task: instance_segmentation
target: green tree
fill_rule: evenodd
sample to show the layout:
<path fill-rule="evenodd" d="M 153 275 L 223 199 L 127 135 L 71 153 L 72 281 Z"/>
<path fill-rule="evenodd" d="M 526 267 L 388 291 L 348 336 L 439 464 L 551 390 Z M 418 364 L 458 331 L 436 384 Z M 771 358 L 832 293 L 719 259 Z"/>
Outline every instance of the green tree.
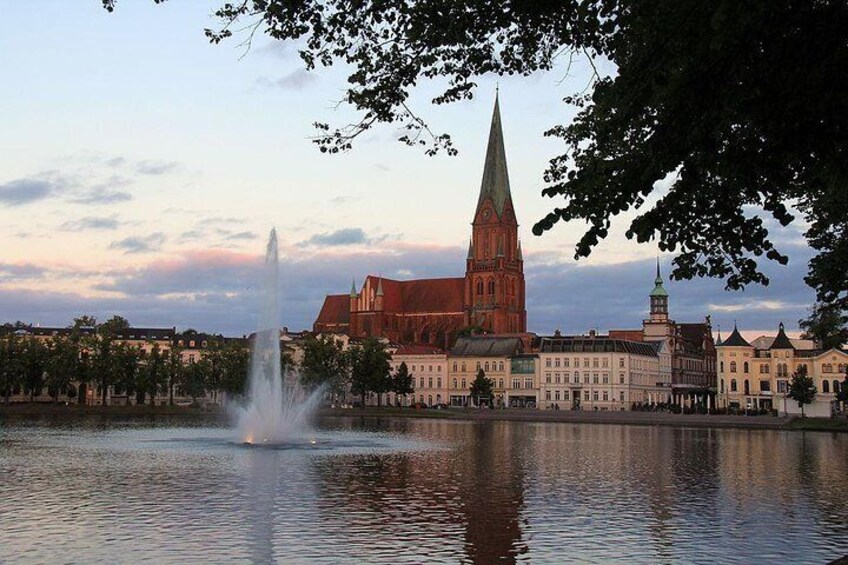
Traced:
<path fill-rule="evenodd" d="M 35 395 L 40 395 L 45 383 L 45 374 L 47 369 L 48 351 L 46 346 L 40 341 L 32 337 L 28 337 L 21 341 L 21 363 L 24 392 L 30 396 L 30 402 L 34 402 Z"/>
<path fill-rule="evenodd" d="M 2 390 L 6 405 L 10 404 L 11 395 L 21 386 L 23 372 L 22 351 L 21 339 L 13 334 L 4 335 L 0 341 L 0 375 L 2 378 Z"/>
<path fill-rule="evenodd" d="M 101 399 L 101 405 L 106 407 L 109 387 L 113 385 L 115 380 L 114 359 L 112 351 L 114 344 L 110 336 L 106 335 L 97 335 L 90 341 L 89 372 L 91 379 L 97 385 Z"/>
<path fill-rule="evenodd" d="M 432 100 L 435 105 L 470 99 L 483 75 L 528 75 L 548 71 L 567 73 L 573 56 L 586 57 L 594 72 L 584 91 L 565 99 L 577 109 L 572 123 L 553 126 L 545 135 L 561 140 L 565 149 L 549 161 L 543 195 L 561 200 L 533 229 L 538 236 L 561 220 L 588 224 L 574 256 L 585 257 L 609 234 L 615 216 L 630 214 L 627 236 L 641 243 L 656 240 L 662 250 L 676 251 L 674 277 L 721 276 L 733 290 L 752 282 L 766 283 L 759 257 L 783 263 L 788 259 L 772 243 L 770 221 L 784 226 L 793 221 L 792 205 L 804 216 L 808 244 L 819 253 L 811 260 L 807 282 L 816 289 L 820 302 L 848 304 L 848 158 L 848 74 L 833 70 L 848 68 L 848 5 L 844 0 L 715 2 L 696 0 L 565 0 L 558 2 L 527 2 L 516 0 L 411 0 L 378 2 L 259 0 L 220 2 L 218 27 L 205 32 L 214 44 L 242 29 L 248 40 L 258 31 L 276 40 L 294 42 L 307 70 L 341 62 L 349 73 L 343 100 L 360 113 L 359 122 L 337 129 L 320 123 L 315 141 L 324 152 L 345 151 L 364 132 L 382 122 L 407 131 L 399 140 L 434 153 L 442 149 L 455 154 L 449 134 L 433 132 L 411 106 L 412 89 L 431 79 L 441 90 Z M 102 0 L 104 7 L 113 11 L 117 0 Z"/>
<path fill-rule="evenodd" d="M 85 327 L 97 327 L 97 321 L 95 317 L 90 315 L 83 315 L 74 319 L 71 327 L 75 329 L 79 329 Z"/>
<path fill-rule="evenodd" d="M 197 398 L 204 396 L 207 389 L 207 384 L 213 369 L 212 363 L 209 358 L 205 357 L 195 362 L 188 364 L 182 373 L 182 379 L 180 385 L 180 390 L 182 394 L 190 396 L 193 404 L 197 404 Z"/>
<path fill-rule="evenodd" d="M 242 396 L 245 392 L 250 360 L 250 351 L 240 343 L 232 342 L 212 350 L 211 362 L 220 367 L 220 389 L 230 395 Z"/>
<path fill-rule="evenodd" d="M 795 372 L 790 381 L 789 386 L 788 397 L 796 401 L 801 411 L 801 417 L 805 417 L 804 406 L 813 402 L 816 395 L 816 389 L 814 385 L 813 380 L 808 374 L 807 369 L 805 365 L 801 365 Z"/>
<path fill-rule="evenodd" d="M 350 356 L 345 354 L 341 342 L 329 335 L 323 335 L 318 338 L 310 336 L 305 339 L 303 345 L 303 357 L 300 364 L 300 374 L 301 384 L 308 390 L 313 390 L 321 386 L 325 386 L 328 392 L 335 397 L 343 396 L 348 376 Z"/>
<path fill-rule="evenodd" d="M 112 381 L 115 390 L 126 394 L 125 405 L 129 404 L 130 395 L 135 394 L 137 399 L 140 391 L 146 389 L 146 382 L 141 374 L 141 364 L 148 360 L 143 350 L 135 346 L 120 342 L 112 343 L 109 353 L 111 360 L 109 364 L 113 373 Z"/>
<path fill-rule="evenodd" d="M 119 335 L 123 334 L 130 328 L 130 324 L 126 318 L 118 315 L 114 315 L 108 320 L 97 327 L 98 333 L 107 335 L 113 339 Z"/>
<path fill-rule="evenodd" d="M 802 338 L 813 340 L 819 343 L 824 350 L 841 347 L 848 342 L 848 316 L 843 309 L 831 304 L 823 304 L 817 303 L 810 310 L 809 318 L 799 320 L 799 325 L 803 331 Z"/>
<path fill-rule="evenodd" d="M 354 395 L 359 395 L 364 406 L 366 396 L 372 393 L 377 394 L 378 406 L 382 406 L 382 395 L 389 391 L 391 386 L 391 378 L 390 355 L 386 350 L 385 345 L 376 338 L 371 337 L 364 340 L 360 346 L 352 347 L 348 352 L 350 357 L 351 391 Z"/>
<path fill-rule="evenodd" d="M 182 358 L 182 348 L 177 346 L 172 346 L 165 354 L 165 367 L 167 384 L 168 400 L 170 406 L 174 406 L 174 390 L 183 377 L 184 365 Z"/>
<path fill-rule="evenodd" d="M 408 395 L 414 393 L 414 380 L 413 375 L 409 372 L 408 367 L 405 362 L 401 362 L 392 378 L 391 387 L 391 391 L 398 395 Z"/>
<path fill-rule="evenodd" d="M 67 395 L 72 388 L 72 383 L 79 381 L 81 373 L 81 353 L 78 341 L 66 336 L 56 336 L 50 341 L 47 363 L 47 386 L 54 403 L 58 403 L 58 398 L 61 393 Z"/>
<path fill-rule="evenodd" d="M 167 359 L 167 352 L 163 352 L 157 343 L 155 344 L 147 354 L 143 371 L 143 385 L 137 393 L 143 394 L 139 399 L 138 404 L 144 404 L 144 395 L 150 395 L 150 405 L 155 407 L 155 400 L 158 393 L 166 389 L 168 376 Z"/>
<path fill-rule="evenodd" d="M 484 402 L 491 402 L 493 395 L 493 384 L 492 380 L 487 378 L 483 369 L 479 369 L 475 378 L 470 387 L 470 393 L 471 397 L 479 407 Z"/>

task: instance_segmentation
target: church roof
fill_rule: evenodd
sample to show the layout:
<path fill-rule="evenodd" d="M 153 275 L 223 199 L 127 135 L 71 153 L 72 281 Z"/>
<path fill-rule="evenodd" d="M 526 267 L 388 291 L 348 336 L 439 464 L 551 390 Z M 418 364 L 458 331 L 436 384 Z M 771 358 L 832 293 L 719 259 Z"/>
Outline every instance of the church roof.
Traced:
<path fill-rule="evenodd" d="M 506 202 L 511 202 L 511 197 L 504 143 L 498 99 L 496 95 L 485 161 L 483 174 L 478 202 L 478 210 L 486 198 L 490 198 L 493 204 L 498 218 L 503 214 Z"/>
<path fill-rule="evenodd" d="M 342 294 L 340 295 L 327 295 L 317 318 L 315 324 L 334 324 L 338 325 L 348 324 L 350 317 L 350 296 Z"/>
<path fill-rule="evenodd" d="M 784 330 L 784 326 L 782 322 L 779 325 L 779 330 L 777 335 L 770 347 L 770 349 L 795 349 L 792 343 L 786 334 Z"/>
<path fill-rule="evenodd" d="M 399 281 L 385 278 L 381 278 L 379 283 L 383 291 L 383 311 L 390 312 L 423 313 L 430 312 L 435 313 L 462 312 L 464 307 L 465 278 L 442 278 Z"/>
<path fill-rule="evenodd" d="M 738 330 L 735 323 L 734 326 L 734 330 L 727 339 L 721 342 L 721 346 L 726 347 L 749 347 L 750 345 L 741 335 Z"/>

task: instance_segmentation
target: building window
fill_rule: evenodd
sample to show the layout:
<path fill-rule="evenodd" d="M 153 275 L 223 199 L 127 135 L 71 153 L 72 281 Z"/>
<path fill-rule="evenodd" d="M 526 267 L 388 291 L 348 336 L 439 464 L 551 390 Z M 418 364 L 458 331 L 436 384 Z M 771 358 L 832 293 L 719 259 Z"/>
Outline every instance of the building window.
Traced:
<path fill-rule="evenodd" d="M 829 381 L 825 378 L 822 383 L 822 392 L 824 393 L 828 393 L 830 392 Z"/>
<path fill-rule="evenodd" d="M 760 372 L 766 374 L 767 374 L 770 372 L 770 368 L 768 364 L 762 364 L 760 367 Z"/>
<path fill-rule="evenodd" d="M 483 293 L 483 289 L 484 285 L 482 280 L 478 280 L 477 283 L 477 293 L 478 295 L 482 295 Z"/>
<path fill-rule="evenodd" d="M 749 366 L 748 362 L 744 362 L 743 365 L 743 370 L 745 374 L 749 373 Z"/>
<path fill-rule="evenodd" d="M 456 372 L 457 372 L 458 368 L 458 366 L 456 362 L 454 362 L 453 365 L 453 371 Z"/>
<path fill-rule="evenodd" d="M 500 378 L 498 382 L 499 384 L 499 388 L 502 389 L 504 388 L 504 379 L 502 378 Z"/>
<path fill-rule="evenodd" d="M 620 402 L 624 402 L 625 400 L 625 395 L 624 391 L 620 391 L 619 396 Z"/>
<path fill-rule="evenodd" d="M 512 379 L 512 389 L 519 389 L 520 387 L 520 380 L 518 379 Z"/>
<path fill-rule="evenodd" d="M 784 394 L 788 392 L 787 385 L 787 381 L 783 380 L 778 380 L 777 383 L 777 392 L 780 393 Z"/>
<path fill-rule="evenodd" d="M 484 369 L 487 374 L 489 371 L 489 362 L 485 362 L 485 364 Z"/>
<path fill-rule="evenodd" d="M 725 383 L 724 379 L 721 379 L 720 382 L 720 393 L 722 393 L 722 395 L 725 391 Z"/>
<path fill-rule="evenodd" d="M 599 366 L 599 360 L 597 357 L 592 359 L 592 363 L 593 368 L 598 368 Z"/>
<path fill-rule="evenodd" d="M 622 357 L 623 358 L 619 358 L 619 367 L 622 368 L 625 366 L 625 359 Z"/>
<path fill-rule="evenodd" d="M 557 389 L 554 393 L 554 399 L 557 401 L 561 400 L 560 399 L 560 391 L 558 390 Z"/>
<path fill-rule="evenodd" d="M 585 390 L 584 393 L 584 397 L 585 401 L 589 401 L 590 399 L 590 392 L 587 390 Z"/>
<path fill-rule="evenodd" d="M 604 373 L 602 376 L 602 380 L 603 384 L 609 384 L 609 378 L 608 374 Z"/>
<path fill-rule="evenodd" d="M 603 395 L 602 398 L 604 402 L 606 402 L 610 399 L 608 397 L 608 393 L 607 391 L 603 391 Z"/>
<path fill-rule="evenodd" d="M 546 373 L 546 383 L 551 384 L 552 381 L 552 377 L 550 373 Z"/>
<path fill-rule="evenodd" d="M 466 371 L 466 365 L 464 361 L 461 366 L 461 371 L 464 372 Z"/>
<path fill-rule="evenodd" d="M 428 388 L 433 388 L 433 379 L 434 378 L 430 377 L 428 379 Z"/>
<path fill-rule="evenodd" d="M 548 368 L 552 367 L 551 358 L 546 358 L 545 362 L 545 366 Z"/>
<path fill-rule="evenodd" d="M 454 378 L 453 381 L 453 388 L 456 389 L 458 388 L 458 382 L 456 378 Z"/>
<path fill-rule="evenodd" d="M 730 372 L 732 373 L 736 373 L 737 371 L 737 366 L 735 361 L 731 361 L 730 364 Z"/>
<path fill-rule="evenodd" d="M 550 390 L 546 390 L 545 393 L 545 399 L 549 401 L 551 400 L 551 392 Z"/>
<path fill-rule="evenodd" d="M 760 380 L 760 384 L 759 382 L 761 392 L 769 392 L 771 391 L 770 384 L 771 384 L 769 380 Z"/>
<path fill-rule="evenodd" d="M 437 377 L 437 386 L 438 388 L 442 388 L 442 380 L 440 376 L 438 379 Z"/>
<path fill-rule="evenodd" d="M 467 388 L 466 380 L 464 377 L 461 382 L 462 386 L 463 389 Z"/>
<path fill-rule="evenodd" d="M 598 400 L 598 391 L 596 390 L 594 391 L 593 392 L 593 401 L 597 402 Z"/>
<path fill-rule="evenodd" d="M 596 373 L 594 373 L 593 376 L 593 383 L 595 384 L 599 384 L 599 375 Z"/>
<path fill-rule="evenodd" d="M 504 364 L 502 361 L 498 363 L 498 370 L 499 372 L 503 372 L 504 370 Z"/>
<path fill-rule="evenodd" d="M 731 379 L 730 382 L 730 392 L 737 392 L 737 383 L 736 379 Z"/>
<path fill-rule="evenodd" d="M 524 381 L 525 389 L 532 389 L 533 387 L 533 381 L 532 377 L 525 377 Z"/>
<path fill-rule="evenodd" d="M 563 364 L 566 368 L 570 367 L 570 359 L 566 357 L 566 358 L 563 359 Z"/>
<path fill-rule="evenodd" d="M 605 357 L 602 361 L 602 365 L 604 368 L 608 368 L 609 364 L 609 359 Z"/>
<path fill-rule="evenodd" d="M 569 400 L 569 393 L 566 389 L 566 391 L 563 391 L 563 400 L 565 400 L 565 401 Z"/>
<path fill-rule="evenodd" d="M 488 283 L 488 294 L 490 295 L 494 295 L 495 293 L 495 281 L 491 279 Z"/>
<path fill-rule="evenodd" d="M 724 362 L 722 361 L 721 360 L 719 364 L 720 368 L 720 372 L 724 373 Z"/>
<path fill-rule="evenodd" d="M 620 374 L 619 376 L 619 380 L 620 384 L 625 384 L 625 376 L 624 374 Z"/>
<path fill-rule="evenodd" d="M 745 379 L 744 382 L 744 394 L 746 395 L 750 395 L 750 384 L 748 379 Z"/>

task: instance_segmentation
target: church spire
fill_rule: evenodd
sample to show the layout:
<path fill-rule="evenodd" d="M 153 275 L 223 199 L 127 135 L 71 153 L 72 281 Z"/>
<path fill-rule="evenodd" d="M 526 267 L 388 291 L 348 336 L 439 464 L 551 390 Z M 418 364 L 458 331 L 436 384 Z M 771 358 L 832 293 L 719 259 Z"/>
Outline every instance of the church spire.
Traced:
<path fill-rule="evenodd" d="M 487 197 L 491 199 L 498 217 L 502 215 L 506 202 L 511 201 L 511 197 L 506 158 L 499 106 L 499 97 L 497 93 L 496 96 L 491 124 L 483 175 L 478 202 L 478 210 L 483 202 Z"/>
<path fill-rule="evenodd" d="M 356 289 L 355 278 L 352 278 L 352 284 L 350 293 L 350 297 L 353 298 L 357 298 L 358 294 Z"/>

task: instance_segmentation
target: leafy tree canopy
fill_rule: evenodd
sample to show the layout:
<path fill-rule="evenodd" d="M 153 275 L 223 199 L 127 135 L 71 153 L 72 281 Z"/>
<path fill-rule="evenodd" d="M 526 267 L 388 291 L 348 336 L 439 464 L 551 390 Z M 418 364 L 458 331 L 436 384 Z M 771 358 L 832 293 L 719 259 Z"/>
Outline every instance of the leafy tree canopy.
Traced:
<path fill-rule="evenodd" d="M 490 402 L 493 395 L 493 381 L 485 376 L 485 373 L 483 369 L 479 369 L 475 378 L 471 384 L 470 391 L 471 398 L 475 403 Z"/>
<path fill-rule="evenodd" d="M 840 348 L 848 342 L 848 316 L 845 311 L 833 305 L 817 304 L 811 308 L 809 317 L 798 321 L 803 333 L 801 338 L 815 340 L 826 350 L 833 348 Z"/>
<path fill-rule="evenodd" d="M 553 126 L 546 134 L 563 140 L 563 153 L 552 158 L 544 176 L 544 194 L 558 202 L 532 229 L 538 236 L 562 220 L 587 224 L 586 232 L 576 245 L 575 257 L 586 257 L 609 233 L 614 216 L 636 212 L 626 235 L 640 242 L 657 241 L 660 249 L 676 252 L 674 278 L 724 277 L 728 288 L 738 289 L 751 282 L 768 284 L 759 262 L 762 257 L 784 264 L 788 259 L 769 236 L 770 222 L 788 225 L 799 211 L 805 221 L 807 242 L 819 253 L 811 260 L 807 280 L 822 302 L 848 304 L 848 96 L 848 4 L 841 0 L 753 0 L 746 2 L 722 0 L 561 0 L 557 1 L 489 0 L 299 0 L 243 0 L 224 3 L 215 13 L 221 25 L 205 33 L 216 44 L 242 29 L 248 43 L 257 31 L 280 41 L 297 41 L 306 69 L 342 63 L 351 70 L 343 100 L 361 112 L 360 122 L 336 129 L 319 123 L 316 141 L 322 151 L 337 152 L 349 149 L 355 138 L 379 122 L 406 128 L 405 143 L 455 153 L 449 134 L 433 133 L 409 105 L 411 91 L 422 81 L 436 80 L 446 88 L 431 100 L 437 105 L 472 98 L 479 77 L 489 74 L 526 76 L 553 68 L 576 55 L 609 62 L 615 70 L 607 74 L 596 73 L 587 89 L 564 99 L 579 109 L 572 123 Z M 116 0 L 101 0 L 108 10 L 114 10 Z"/>

